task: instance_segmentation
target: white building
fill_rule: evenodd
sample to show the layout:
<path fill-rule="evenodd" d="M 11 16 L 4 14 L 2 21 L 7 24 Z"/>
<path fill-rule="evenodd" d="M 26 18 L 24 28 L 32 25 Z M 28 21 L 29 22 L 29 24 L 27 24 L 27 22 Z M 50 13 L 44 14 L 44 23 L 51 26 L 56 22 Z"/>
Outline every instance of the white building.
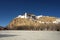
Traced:
<path fill-rule="evenodd" d="M 27 13 L 23 14 L 25 15 L 20 15 L 17 17 L 15 18 L 27 18 Z"/>

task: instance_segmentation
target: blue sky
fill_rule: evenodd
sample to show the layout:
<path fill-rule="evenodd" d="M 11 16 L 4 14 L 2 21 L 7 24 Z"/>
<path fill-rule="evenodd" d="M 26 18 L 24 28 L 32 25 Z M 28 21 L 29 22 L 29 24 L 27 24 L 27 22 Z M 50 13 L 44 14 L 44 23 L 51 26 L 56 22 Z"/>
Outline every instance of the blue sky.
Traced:
<path fill-rule="evenodd" d="M 13 18 L 14 18 L 19 15 L 24 13 L 25 12 L 32 13 L 36 15 L 42 15 L 40 14 L 44 15 L 53 16 L 60 17 L 60 1 L 58 0 L 0 0 L 0 26 L 7 26 Z"/>

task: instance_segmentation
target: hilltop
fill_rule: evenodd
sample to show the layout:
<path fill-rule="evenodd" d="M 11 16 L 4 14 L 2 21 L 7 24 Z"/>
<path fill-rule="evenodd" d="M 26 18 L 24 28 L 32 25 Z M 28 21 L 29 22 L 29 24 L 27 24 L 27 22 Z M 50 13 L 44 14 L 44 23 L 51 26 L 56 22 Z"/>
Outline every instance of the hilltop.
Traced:
<path fill-rule="evenodd" d="M 60 30 L 59 23 L 60 25 L 60 19 L 55 17 L 45 16 L 41 15 L 37 16 L 33 14 L 31 14 L 25 13 L 24 15 L 20 15 L 15 18 L 9 23 L 8 27 L 9 29 L 13 29 L 26 30 Z"/>

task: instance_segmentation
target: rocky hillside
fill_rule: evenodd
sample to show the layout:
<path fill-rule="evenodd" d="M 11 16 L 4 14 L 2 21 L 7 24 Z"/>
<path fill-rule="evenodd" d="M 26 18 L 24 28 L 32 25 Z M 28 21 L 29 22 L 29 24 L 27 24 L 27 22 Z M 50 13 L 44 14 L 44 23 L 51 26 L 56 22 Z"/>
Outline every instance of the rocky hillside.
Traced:
<path fill-rule="evenodd" d="M 30 18 L 22 18 L 18 17 L 14 18 L 9 24 L 8 27 L 9 29 L 13 29 L 26 30 L 60 30 L 60 25 L 59 27 L 60 22 L 57 23 L 56 19 L 58 18 L 55 17 L 43 16 L 41 17 L 37 18 L 39 19 L 35 18 L 36 19 Z"/>

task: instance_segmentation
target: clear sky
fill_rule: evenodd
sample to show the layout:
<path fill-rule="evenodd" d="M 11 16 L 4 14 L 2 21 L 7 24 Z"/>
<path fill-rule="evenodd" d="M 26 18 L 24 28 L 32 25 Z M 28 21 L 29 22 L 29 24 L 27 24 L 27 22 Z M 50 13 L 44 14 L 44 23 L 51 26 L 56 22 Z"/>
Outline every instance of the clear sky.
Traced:
<path fill-rule="evenodd" d="M 60 17 L 60 1 L 58 0 L 0 0 L 0 26 L 5 26 L 9 24 L 12 19 L 19 15 L 25 13 L 23 12 L 34 13 L 36 15 L 42 15 L 40 14 L 44 15 L 53 16 Z"/>

